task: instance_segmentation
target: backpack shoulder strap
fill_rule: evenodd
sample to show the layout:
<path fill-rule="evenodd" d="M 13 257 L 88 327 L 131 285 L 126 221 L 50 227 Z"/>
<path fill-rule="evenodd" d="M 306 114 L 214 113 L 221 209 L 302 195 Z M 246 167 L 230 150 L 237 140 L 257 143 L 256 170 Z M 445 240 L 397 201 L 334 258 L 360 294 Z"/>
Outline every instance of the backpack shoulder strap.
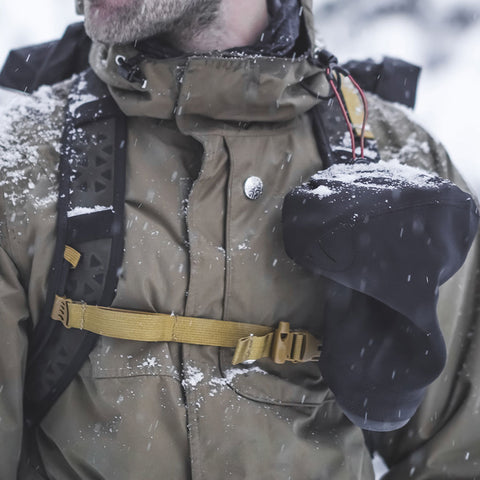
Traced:
<path fill-rule="evenodd" d="M 91 41 L 86 34 L 82 23 L 77 23 L 69 26 L 61 39 L 45 43 L 12 50 L 9 54 L 0 74 L 0 86 L 29 93 L 33 92 L 41 85 L 50 85 L 69 78 L 74 74 L 84 71 L 88 66 L 88 57 Z"/>
<path fill-rule="evenodd" d="M 25 416 L 27 425 L 37 425 L 73 379 L 97 341 L 97 335 L 79 330 L 67 330 L 61 323 L 50 319 L 55 295 L 66 296 L 92 304 L 110 306 L 113 300 L 122 264 L 124 233 L 124 215 L 126 136 L 126 119 L 104 86 L 90 69 L 77 77 L 70 92 L 66 115 L 59 168 L 59 189 L 56 244 L 49 277 L 47 297 L 44 312 L 30 339 L 30 344 L 25 385 Z M 73 270 L 70 263 L 64 258 L 66 247 L 71 247 L 81 254 L 79 266 Z M 93 95 L 97 99 L 82 104 L 82 97 L 90 100 Z"/>

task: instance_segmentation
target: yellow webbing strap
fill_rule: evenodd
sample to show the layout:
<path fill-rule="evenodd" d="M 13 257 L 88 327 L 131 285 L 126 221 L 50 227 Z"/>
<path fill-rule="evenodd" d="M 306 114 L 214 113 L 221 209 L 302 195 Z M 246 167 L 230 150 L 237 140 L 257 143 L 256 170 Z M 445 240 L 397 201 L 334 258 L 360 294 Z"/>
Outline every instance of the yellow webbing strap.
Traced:
<path fill-rule="evenodd" d="M 72 268 L 76 268 L 77 267 L 81 257 L 81 254 L 70 246 L 65 246 L 64 255 L 64 259 L 69 262 L 72 266 Z"/>
<path fill-rule="evenodd" d="M 361 133 L 364 113 L 364 107 L 360 95 L 348 77 L 342 76 L 342 81 L 341 90 L 349 116 L 355 130 L 356 135 L 360 137 Z M 374 139 L 374 135 L 367 125 L 365 131 L 365 139 Z"/>
<path fill-rule="evenodd" d="M 277 330 L 260 325 L 192 317 L 118 309 L 88 305 L 84 303 L 76 302 L 63 297 L 56 296 L 52 314 L 53 319 L 61 322 L 68 328 L 82 329 L 101 335 L 120 339 L 155 342 L 164 341 L 199 345 L 236 348 L 233 363 L 237 364 L 246 361 L 269 357 L 278 363 L 311 361 L 319 358 L 320 342 L 307 332 L 301 331 L 290 331 L 289 324 L 283 321 Z"/>

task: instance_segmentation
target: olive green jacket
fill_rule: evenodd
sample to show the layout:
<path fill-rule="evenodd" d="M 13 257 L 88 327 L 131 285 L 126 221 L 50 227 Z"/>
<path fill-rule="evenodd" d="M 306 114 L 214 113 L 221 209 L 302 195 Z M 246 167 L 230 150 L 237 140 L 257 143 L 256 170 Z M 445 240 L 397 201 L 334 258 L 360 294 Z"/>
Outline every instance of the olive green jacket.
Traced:
<path fill-rule="evenodd" d="M 146 88 L 128 83 L 118 75 L 114 58 L 135 54 L 131 47 L 93 46 L 91 64 L 128 117 L 125 256 L 114 307 L 247 322 L 273 326 L 284 320 L 322 337 L 323 281 L 296 267 L 283 251 L 280 209 L 286 192 L 322 168 L 307 112 L 317 101 L 300 84 L 304 82 L 324 96 L 329 91 L 323 72 L 303 58 L 228 57 L 217 55 L 146 61 L 141 66 L 147 80 Z M 351 424 L 342 413 L 315 363 L 278 366 L 268 360 L 232 367 L 232 350 L 173 343 L 147 343 L 102 337 L 76 377 L 40 425 L 35 440 L 46 471 L 51 479 L 114 480 L 186 479 L 299 480 L 367 480 L 375 477 L 361 430 Z M 43 87 L 33 96 L 23 96 L 3 115 L 0 130 L 0 316 L 2 334 L 0 354 L 0 479 L 41 479 L 30 467 L 22 425 L 22 392 L 29 332 L 37 322 L 45 300 L 47 277 L 55 240 L 58 153 L 69 81 L 52 87 Z M 378 447 L 392 467 L 387 479 L 474 479 L 480 470 L 479 359 L 478 306 L 479 247 L 474 246 L 463 269 L 443 287 L 438 311 L 449 349 L 449 361 L 443 375 L 431 388 L 417 416 L 401 431 L 377 439 Z M 384 160 L 396 158 L 432 170 L 463 185 L 442 148 L 401 109 L 370 96 L 371 122 Z M 253 201 L 245 195 L 245 181 L 254 175 L 263 181 L 263 194 Z M 311 27 L 312 20 L 308 1 L 303 12 Z"/>

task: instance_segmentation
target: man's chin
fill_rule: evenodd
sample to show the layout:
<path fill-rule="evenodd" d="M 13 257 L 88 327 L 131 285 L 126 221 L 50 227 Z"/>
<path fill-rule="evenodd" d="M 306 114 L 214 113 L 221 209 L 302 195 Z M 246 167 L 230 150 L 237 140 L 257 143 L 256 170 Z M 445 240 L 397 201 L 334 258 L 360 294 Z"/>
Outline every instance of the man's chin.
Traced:
<path fill-rule="evenodd" d="M 128 29 L 122 29 L 107 25 L 105 23 L 101 24 L 95 24 L 95 22 L 88 22 L 86 18 L 85 23 L 85 29 L 87 34 L 92 40 L 108 44 L 122 44 L 131 43 L 136 40 L 139 40 L 144 37 L 140 33 L 132 31 Z"/>

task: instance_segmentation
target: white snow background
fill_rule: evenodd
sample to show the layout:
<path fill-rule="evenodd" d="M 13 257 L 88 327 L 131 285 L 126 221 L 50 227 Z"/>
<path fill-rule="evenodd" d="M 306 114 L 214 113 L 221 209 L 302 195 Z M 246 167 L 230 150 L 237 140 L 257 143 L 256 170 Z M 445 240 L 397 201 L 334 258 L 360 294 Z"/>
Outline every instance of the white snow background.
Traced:
<path fill-rule="evenodd" d="M 480 72 L 480 0 L 314 0 L 314 6 L 317 16 L 317 29 L 320 42 L 325 44 L 343 63 L 351 58 L 360 59 L 371 57 L 379 61 L 384 55 L 399 57 L 423 67 L 417 99 L 416 114 L 419 121 L 444 143 L 454 161 L 472 187 L 480 194 L 480 157 L 479 153 L 480 131 L 480 90 L 478 83 Z M 0 65 L 11 48 L 47 41 L 59 37 L 68 24 L 81 19 L 74 14 L 74 0 L 0 0 Z M 10 95 L 5 91 L 0 90 L 0 106 L 9 101 Z M 375 462 L 378 475 L 384 470 L 379 462 Z"/>

